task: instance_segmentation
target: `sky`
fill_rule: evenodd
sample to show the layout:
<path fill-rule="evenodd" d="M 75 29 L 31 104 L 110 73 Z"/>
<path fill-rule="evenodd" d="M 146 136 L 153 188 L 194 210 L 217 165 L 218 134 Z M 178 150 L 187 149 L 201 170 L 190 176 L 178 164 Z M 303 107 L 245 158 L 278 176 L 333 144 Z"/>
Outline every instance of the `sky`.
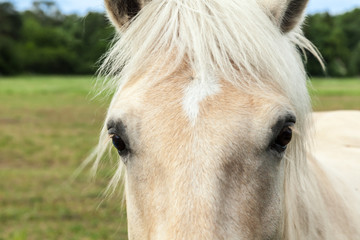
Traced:
<path fill-rule="evenodd" d="M 307 11 L 307 13 L 314 13 L 328 11 L 333 14 L 337 14 L 345 12 L 352 9 L 356 7 L 360 7 L 360 0 L 310 0 Z M 62 12 L 69 13 L 76 13 L 84 15 L 89 11 L 104 11 L 104 7 L 103 0 L 58 0 L 56 1 Z M 18 10 L 23 10 L 28 9 L 31 7 L 33 0 L 9 0 L 14 3 Z M 4 0 L 0 0 L 0 2 L 4 2 Z"/>

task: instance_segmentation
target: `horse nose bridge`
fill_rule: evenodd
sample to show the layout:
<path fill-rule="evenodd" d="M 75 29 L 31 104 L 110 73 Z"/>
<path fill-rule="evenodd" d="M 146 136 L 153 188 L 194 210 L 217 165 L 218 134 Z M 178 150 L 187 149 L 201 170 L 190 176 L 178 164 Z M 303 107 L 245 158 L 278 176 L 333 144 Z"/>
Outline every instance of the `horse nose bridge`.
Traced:
<path fill-rule="evenodd" d="M 185 186 L 183 194 L 175 194 L 176 200 L 171 203 L 172 207 L 167 209 L 168 213 L 165 221 L 170 230 L 168 239 L 215 239 L 214 237 L 217 221 L 217 215 L 216 206 L 213 204 L 212 199 L 204 190 L 206 188 L 199 189 L 195 187 L 191 189 Z"/>

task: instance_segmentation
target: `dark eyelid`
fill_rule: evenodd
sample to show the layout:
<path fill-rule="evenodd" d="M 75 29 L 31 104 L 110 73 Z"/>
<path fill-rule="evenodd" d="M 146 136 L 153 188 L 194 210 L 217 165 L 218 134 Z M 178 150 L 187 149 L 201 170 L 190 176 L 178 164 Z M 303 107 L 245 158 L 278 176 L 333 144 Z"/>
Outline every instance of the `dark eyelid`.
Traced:
<path fill-rule="evenodd" d="M 126 130 L 127 128 L 123 121 L 119 120 L 109 120 L 107 123 L 108 134 L 111 135 L 116 135 L 122 138 L 125 143 L 129 146 L 128 135 Z"/>
<path fill-rule="evenodd" d="M 295 115 L 291 114 L 288 114 L 285 119 L 286 124 L 287 123 L 290 123 L 295 124 L 296 123 L 296 119 Z"/>
<path fill-rule="evenodd" d="M 107 123 L 108 134 L 111 136 L 113 136 L 115 135 L 121 138 L 121 139 L 125 144 L 129 153 L 131 150 L 131 146 L 127 132 L 127 126 L 122 122 L 124 121 L 120 120 L 110 119 Z"/>
<path fill-rule="evenodd" d="M 116 134 L 116 129 L 115 128 L 111 128 L 109 129 L 108 130 L 108 134 L 111 135 L 116 135 L 117 133 Z"/>
<path fill-rule="evenodd" d="M 278 120 L 275 125 L 271 128 L 273 135 L 277 136 L 284 127 L 289 126 L 293 126 L 296 122 L 296 118 L 293 114 L 289 113 L 286 115 L 285 115 L 278 119 Z"/>
<path fill-rule="evenodd" d="M 108 131 L 112 129 L 114 129 L 116 124 L 114 120 L 109 120 L 106 125 L 107 125 L 107 129 Z"/>
<path fill-rule="evenodd" d="M 109 120 L 107 123 L 108 134 L 109 133 L 111 135 L 115 134 L 121 136 L 126 136 L 126 125 L 120 120 Z"/>

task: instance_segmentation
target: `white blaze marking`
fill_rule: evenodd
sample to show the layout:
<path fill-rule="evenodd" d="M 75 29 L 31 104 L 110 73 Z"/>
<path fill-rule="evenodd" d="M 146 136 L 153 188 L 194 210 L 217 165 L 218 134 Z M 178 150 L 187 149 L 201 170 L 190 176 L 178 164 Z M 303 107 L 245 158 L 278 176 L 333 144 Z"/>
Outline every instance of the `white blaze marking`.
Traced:
<path fill-rule="evenodd" d="M 217 94 L 221 88 L 219 83 L 217 79 L 213 76 L 203 80 L 197 78 L 191 81 L 189 85 L 186 88 L 184 92 L 184 96 L 182 104 L 183 104 L 183 108 L 192 123 L 195 124 L 199 111 L 199 104 L 205 99 L 209 96 Z"/>

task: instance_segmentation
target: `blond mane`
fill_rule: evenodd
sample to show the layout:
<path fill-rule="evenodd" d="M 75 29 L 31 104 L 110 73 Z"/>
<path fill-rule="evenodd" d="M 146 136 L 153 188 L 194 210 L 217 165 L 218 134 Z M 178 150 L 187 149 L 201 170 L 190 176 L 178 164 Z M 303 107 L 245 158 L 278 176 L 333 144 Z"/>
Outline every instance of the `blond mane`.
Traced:
<path fill-rule="evenodd" d="M 279 231 L 282 239 L 333 239 L 335 235 L 345 240 L 356 231 L 354 217 L 345 211 L 350 208 L 329 183 L 325 189 L 324 184 L 332 181 L 311 158 L 311 105 L 307 89 L 306 76 L 300 51 L 306 49 L 319 58 L 317 51 L 303 35 L 299 27 L 287 34 L 282 34 L 264 9 L 254 0 L 241 1 L 223 0 L 190 1 L 186 0 L 153 0 L 147 4 L 126 28 L 117 36 L 111 49 L 104 57 L 99 73 L 98 86 L 104 91 L 115 93 L 113 99 L 116 99 L 123 85 L 137 76 L 147 76 L 147 81 L 155 81 L 175 71 L 186 61 L 193 69 L 199 79 L 206 81 L 209 71 L 240 88 L 255 91 L 260 88 L 266 91 L 277 88 L 286 95 L 297 116 L 297 133 L 285 159 L 283 214 L 283 224 Z M 93 170 L 96 170 L 104 154 L 110 146 L 105 124 L 100 135 L 99 144 L 84 165 L 94 161 Z M 344 224 L 343 229 L 339 229 L 338 222 L 331 221 L 333 214 L 339 214 L 339 211 L 329 211 L 332 201 L 336 201 L 336 207 L 345 209 L 341 214 Z M 122 179 L 123 163 L 119 159 L 117 170 L 109 186 L 111 193 Z M 165 65 L 169 72 L 159 72 Z"/>

